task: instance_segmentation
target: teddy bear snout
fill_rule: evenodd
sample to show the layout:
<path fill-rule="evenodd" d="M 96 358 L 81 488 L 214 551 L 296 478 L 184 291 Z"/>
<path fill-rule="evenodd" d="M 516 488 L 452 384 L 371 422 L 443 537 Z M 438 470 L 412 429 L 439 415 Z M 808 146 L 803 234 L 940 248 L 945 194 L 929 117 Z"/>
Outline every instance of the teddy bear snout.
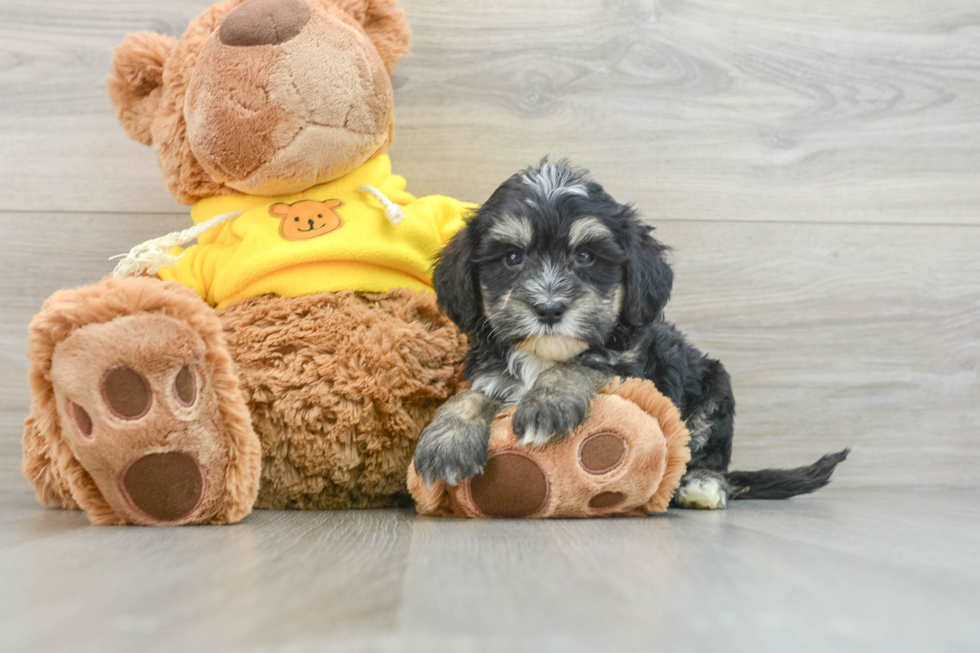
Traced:
<path fill-rule="evenodd" d="M 247 0 L 226 15 L 219 27 L 219 38 L 223 44 L 231 46 L 243 46 L 274 45 L 284 43 L 296 36 L 309 22 L 311 15 L 311 6 L 304 0 Z"/>

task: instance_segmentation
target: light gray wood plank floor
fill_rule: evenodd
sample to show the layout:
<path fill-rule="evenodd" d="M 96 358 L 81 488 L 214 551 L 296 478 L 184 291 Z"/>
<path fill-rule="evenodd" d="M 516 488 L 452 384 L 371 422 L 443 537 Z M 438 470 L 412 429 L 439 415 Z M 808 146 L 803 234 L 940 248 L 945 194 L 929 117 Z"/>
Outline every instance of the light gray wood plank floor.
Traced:
<path fill-rule="evenodd" d="M 166 529 L 89 527 L 80 513 L 38 510 L 23 492 L 0 496 L 0 646 L 6 651 L 326 650 L 331 651 L 561 651 L 971 651 L 980 639 L 980 541 L 978 491 L 828 490 L 819 495 L 782 502 L 742 502 L 726 512 L 678 512 L 647 519 L 549 522 L 434 520 L 399 511 L 311 513 L 259 511 L 234 527 Z"/>
<path fill-rule="evenodd" d="M 654 519 L 540 523 L 435 521 L 396 511 L 316 514 L 259 512 L 234 528 L 93 529 L 79 513 L 41 509 L 19 473 L 20 424 L 27 410 L 26 325 L 51 291 L 92 282 L 112 269 L 107 257 L 190 222 L 163 188 L 153 151 L 126 140 L 105 93 L 105 78 L 112 49 L 128 31 L 154 30 L 177 36 L 209 0 L 0 0 L 0 230 L 5 236 L 0 292 L 0 651 L 210 650 L 493 651 L 504 650 L 959 651 L 980 650 L 980 435 L 980 5 L 974 0 L 492 0 L 402 0 L 414 32 L 413 49 L 393 78 L 398 119 L 392 160 L 415 194 L 441 193 L 479 202 L 506 176 L 550 153 L 589 167 L 616 197 L 636 203 L 672 250 L 678 278 L 668 316 L 732 372 L 739 408 L 734 462 L 741 468 L 803 464 L 830 450 L 852 445 L 853 453 L 828 490 L 789 502 L 737 503 L 726 513 L 672 513 Z"/>

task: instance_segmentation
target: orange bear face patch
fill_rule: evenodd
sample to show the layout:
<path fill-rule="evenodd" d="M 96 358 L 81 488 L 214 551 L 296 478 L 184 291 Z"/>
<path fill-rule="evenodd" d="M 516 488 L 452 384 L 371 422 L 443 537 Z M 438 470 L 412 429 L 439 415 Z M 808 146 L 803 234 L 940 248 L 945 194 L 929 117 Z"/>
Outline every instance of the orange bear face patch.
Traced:
<path fill-rule="evenodd" d="M 343 223 L 340 217 L 333 211 L 344 204 L 338 200 L 328 200 L 321 202 L 310 200 L 304 200 L 289 204 L 281 203 L 273 204 L 269 209 L 269 214 L 273 217 L 280 219 L 280 235 L 284 240 L 293 241 L 299 241 L 311 239 L 334 231 L 340 228 Z"/>

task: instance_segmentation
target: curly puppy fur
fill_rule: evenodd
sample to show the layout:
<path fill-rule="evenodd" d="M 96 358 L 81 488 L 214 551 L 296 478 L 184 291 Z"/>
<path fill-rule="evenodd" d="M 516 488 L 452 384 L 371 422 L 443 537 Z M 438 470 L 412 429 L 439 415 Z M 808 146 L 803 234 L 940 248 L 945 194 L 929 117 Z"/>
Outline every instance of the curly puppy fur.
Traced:
<path fill-rule="evenodd" d="M 335 509 L 383 507 L 398 501 L 405 491 L 407 469 L 422 427 L 431 421 L 438 406 L 456 391 L 462 372 L 467 340 L 438 309 L 434 294 L 397 290 L 381 294 L 346 292 L 321 294 L 300 298 L 262 296 L 238 302 L 219 312 L 262 449 L 262 478 L 256 507 L 276 509 Z"/>
<path fill-rule="evenodd" d="M 732 447 L 735 407 L 729 376 L 721 363 L 702 354 L 662 314 L 672 292 L 673 272 L 665 258 L 666 247 L 658 242 L 632 206 L 618 203 L 583 171 L 544 160 L 539 167 L 526 169 L 505 181 L 444 250 L 433 277 L 441 308 L 472 338 L 465 371 L 472 390 L 447 403 L 422 435 L 413 463 L 426 482 L 458 483 L 481 470 L 486 460 L 490 417 L 508 405 L 515 405 L 514 430 L 525 444 L 539 445 L 566 437 L 584 420 L 596 391 L 613 376 L 647 378 L 678 407 L 691 435 L 689 471 L 674 500 L 680 507 L 724 509 L 729 498 L 781 498 L 813 491 L 826 484 L 836 464 L 845 458 L 847 451 L 825 457 L 813 466 L 790 470 L 728 473 Z"/>

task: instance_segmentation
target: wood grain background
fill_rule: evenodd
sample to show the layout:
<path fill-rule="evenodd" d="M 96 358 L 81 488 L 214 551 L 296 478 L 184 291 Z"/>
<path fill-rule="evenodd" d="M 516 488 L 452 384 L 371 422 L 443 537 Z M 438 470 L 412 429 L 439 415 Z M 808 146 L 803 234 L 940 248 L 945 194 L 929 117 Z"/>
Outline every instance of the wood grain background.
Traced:
<path fill-rule="evenodd" d="M 469 2 L 402 0 L 414 30 L 413 51 L 394 76 L 399 123 L 392 158 L 414 194 L 441 193 L 481 202 L 504 177 L 550 153 L 590 168 L 616 197 L 635 202 L 673 248 L 678 280 L 669 314 L 702 348 L 725 361 L 734 379 L 739 408 L 735 461 L 740 468 L 799 464 L 837 447 L 853 446 L 853 456 L 835 477 L 838 486 L 980 486 L 980 175 L 980 5 L 974 0 L 722 0 L 710 1 L 569 0 Z M 190 224 L 186 212 L 162 187 L 153 151 L 128 140 L 114 119 L 104 82 L 112 49 L 129 31 L 154 30 L 178 36 L 191 18 L 210 5 L 207 0 L 0 0 L 0 224 L 5 242 L 0 290 L 0 488 L 24 490 L 19 468 L 20 423 L 28 408 L 25 350 L 27 322 L 52 290 L 92 282 L 112 269 L 107 258 L 147 238 Z"/>

